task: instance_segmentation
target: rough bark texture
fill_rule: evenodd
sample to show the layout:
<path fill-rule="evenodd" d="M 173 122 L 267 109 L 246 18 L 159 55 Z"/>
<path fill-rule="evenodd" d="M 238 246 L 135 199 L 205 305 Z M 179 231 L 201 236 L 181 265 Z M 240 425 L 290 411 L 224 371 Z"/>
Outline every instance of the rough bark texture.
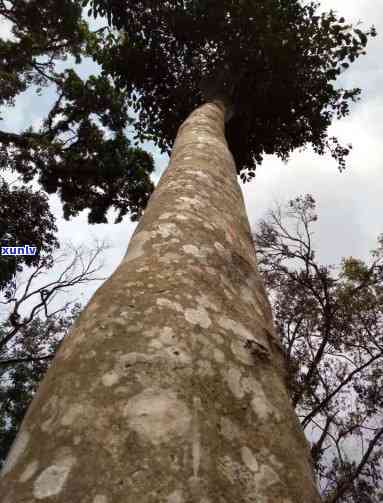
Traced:
<path fill-rule="evenodd" d="M 71 502 L 75 503 L 312 503 L 320 501 L 313 476 L 307 444 L 289 400 L 284 383 L 281 350 L 273 328 L 271 311 L 257 268 L 250 230 L 232 156 L 228 149 L 224 135 L 224 110 L 220 102 L 201 106 L 181 126 L 169 164 L 130 243 L 127 255 L 112 277 L 97 291 L 58 353 L 31 406 L 7 461 L 0 487 L 1 503 Z"/>

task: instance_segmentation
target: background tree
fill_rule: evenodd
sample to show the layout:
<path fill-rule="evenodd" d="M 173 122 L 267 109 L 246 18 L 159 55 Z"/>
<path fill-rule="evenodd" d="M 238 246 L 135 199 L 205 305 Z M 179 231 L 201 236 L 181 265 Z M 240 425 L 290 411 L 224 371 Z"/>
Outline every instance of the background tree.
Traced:
<path fill-rule="evenodd" d="M 165 3 L 154 0 L 145 0 L 141 2 L 98 0 L 83 0 L 93 15 L 104 15 L 121 31 L 105 37 L 103 32 L 96 34 L 100 44 L 92 56 L 102 67 L 104 75 L 112 76 L 117 88 L 124 91 L 138 114 L 137 137 L 152 139 L 164 150 L 170 152 L 180 123 L 200 104 L 217 99 L 223 100 L 229 108 L 226 113 L 226 136 L 238 170 L 243 180 L 251 179 L 264 154 L 274 154 L 286 161 L 291 151 L 310 143 L 318 154 L 323 154 L 328 148 L 342 170 L 350 147 L 342 147 L 335 137 L 328 137 L 327 130 L 333 119 L 348 116 L 350 103 L 357 100 L 361 90 L 337 88 L 335 81 L 360 55 L 365 53 L 368 37 L 377 35 L 374 28 L 364 31 L 351 25 L 333 11 L 317 14 L 319 2 L 302 3 L 297 0 L 272 0 L 266 2 L 211 0 L 181 2 L 177 0 L 171 0 Z"/>
<path fill-rule="evenodd" d="M 368 263 L 352 257 L 343 259 L 339 266 L 323 266 L 317 261 L 312 228 L 317 219 L 314 199 L 309 195 L 290 201 L 286 208 L 279 207 L 269 213 L 268 218 L 261 221 L 254 236 L 260 268 L 272 302 L 275 321 L 284 349 L 289 372 L 289 392 L 306 434 L 311 440 L 311 450 L 325 503 L 348 502 L 376 503 L 382 500 L 383 427 L 381 418 L 383 411 L 383 378 L 381 370 L 383 361 L 383 235 L 378 239 L 378 248 L 371 253 Z"/>
<path fill-rule="evenodd" d="M 56 1 L 48 0 L 26 2 L 13 0 L 0 2 L 0 18 L 11 23 L 11 38 L 0 41 L 0 104 L 5 112 L 8 107 L 14 105 L 16 97 L 27 90 L 34 90 L 38 96 L 46 86 L 55 87 L 57 97 L 42 126 L 37 128 L 31 127 L 19 132 L 0 131 L 0 171 L 9 170 L 20 175 L 24 184 L 36 178 L 47 193 L 58 193 L 64 205 L 64 215 L 67 219 L 84 209 L 90 209 L 88 217 L 90 223 L 105 222 L 107 210 L 111 207 L 117 210 L 117 221 L 130 212 L 132 219 L 136 220 L 145 206 L 153 187 L 149 174 L 153 171 L 153 161 L 150 155 L 139 148 L 133 148 L 125 134 L 125 128 L 133 122 L 128 115 L 125 95 L 118 91 L 107 76 L 91 76 L 83 81 L 73 68 L 91 53 L 96 52 L 98 44 L 96 34 L 91 32 L 86 21 L 82 17 L 81 1 L 73 0 Z M 66 70 L 64 62 L 69 58 L 72 63 Z M 101 31 L 108 38 L 109 29 L 105 27 Z"/>
<path fill-rule="evenodd" d="M 2 465 L 39 383 L 49 366 L 57 349 L 81 310 L 81 305 L 73 299 L 64 303 L 59 299 L 63 293 L 67 294 L 73 287 L 102 279 L 99 274 L 102 267 L 102 255 L 106 248 L 106 243 L 96 243 L 91 249 L 84 248 L 75 249 L 68 245 L 62 250 L 54 252 L 55 269 L 50 268 L 51 256 L 48 260 L 49 268 L 46 267 L 45 257 L 41 256 L 34 266 L 22 274 L 18 273 L 3 292 L 0 302 L 1 311 L 0 330 L 0 466 Z"/>

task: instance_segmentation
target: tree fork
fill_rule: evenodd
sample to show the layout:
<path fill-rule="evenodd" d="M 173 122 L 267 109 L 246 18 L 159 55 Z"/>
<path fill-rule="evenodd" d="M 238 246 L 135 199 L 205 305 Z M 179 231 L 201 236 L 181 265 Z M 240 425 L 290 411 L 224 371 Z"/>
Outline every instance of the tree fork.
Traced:
<path fill-rule="evenodd" d="M 225 141 L 223 103 L 215 102 L 203 105 L 192 113 L 179 129 L 169 165 L 153 195 L 129 245 L 127 255 L 113 275 L 95 294 L 59 350 L 28 412 L 4 467 L 0 490 L 3 503 L 71 502 L 92 503 L 314 503 L 320 501 L 313 474 L 308 446 L 287 394 L 281 348 L 273 327 L 270 306 L 258 272 L 250 229 L 233 159 Z"/>

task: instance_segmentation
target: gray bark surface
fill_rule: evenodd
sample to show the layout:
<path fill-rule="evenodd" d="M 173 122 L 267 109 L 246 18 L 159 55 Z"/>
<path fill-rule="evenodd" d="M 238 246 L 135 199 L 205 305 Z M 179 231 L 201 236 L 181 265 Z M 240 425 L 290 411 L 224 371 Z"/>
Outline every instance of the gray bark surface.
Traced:
<path fill-rule="evenodd" d="M 62 345 L 29 410 L 3 470 L 0 489 L 2 503 L 212 503 L 314 503 L 320 501 L 312 471 L 308 446 L 286 391 L 281 347 L 273 327 L 271 310 L 257 267 L 250 229 L 233 159 L 224 137 L 224 106 L 219 103 L 208 103 L 194 111 L 180 128 L 169 165 L 153 195 L 130 243 L 126 257 L 108 281 L 97 291 Z"/>

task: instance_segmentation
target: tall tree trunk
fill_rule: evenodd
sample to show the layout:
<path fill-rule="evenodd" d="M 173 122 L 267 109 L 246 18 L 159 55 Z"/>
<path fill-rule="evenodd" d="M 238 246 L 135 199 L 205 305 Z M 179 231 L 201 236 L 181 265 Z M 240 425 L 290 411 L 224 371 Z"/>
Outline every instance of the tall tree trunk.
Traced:
<path fill-rule="evenodd" d="M 6 464 L 0 488 L 3 503 L 31 503 L 40 501 L 70 503 L 242 503 L 314 503 L 320 501 L 311 468 L 309 449 L 286 392 L 282 352 L 273 328 L 271 310 L 257 269 L 250 229 L 232 155 L 228 149 L 224 133 L 224 106 L 218 102 L 206 104 L 193 112 L 180 128 L 169 165 L 153 195 L 130 243 L 126 257 L 113 275 L 95 294 L 70 335 L 62 345 L 28 412 Z"/>

